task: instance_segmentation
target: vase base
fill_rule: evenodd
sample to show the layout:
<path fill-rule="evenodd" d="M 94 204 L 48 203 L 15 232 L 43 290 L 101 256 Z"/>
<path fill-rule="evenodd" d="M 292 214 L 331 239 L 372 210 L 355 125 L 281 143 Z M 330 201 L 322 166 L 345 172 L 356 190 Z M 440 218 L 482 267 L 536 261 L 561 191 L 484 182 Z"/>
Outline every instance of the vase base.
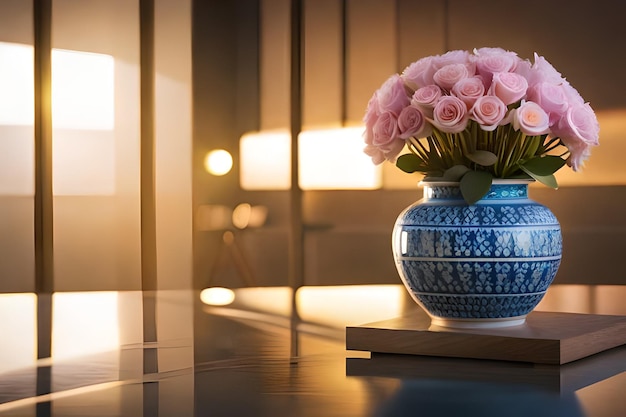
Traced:
<path fill-rule="evenodd" d="M 431 325 L 441 327 L 457 329 L 488 329 L 508 327 L 519 326 L 524 324 L 526 320 L 526 315 L 507 318 L 496 318 L 492 319 L 488 318 L 480 319 L 482 318 L 472 319 L 460 319 L 436 317 L 431 317 Z"/>

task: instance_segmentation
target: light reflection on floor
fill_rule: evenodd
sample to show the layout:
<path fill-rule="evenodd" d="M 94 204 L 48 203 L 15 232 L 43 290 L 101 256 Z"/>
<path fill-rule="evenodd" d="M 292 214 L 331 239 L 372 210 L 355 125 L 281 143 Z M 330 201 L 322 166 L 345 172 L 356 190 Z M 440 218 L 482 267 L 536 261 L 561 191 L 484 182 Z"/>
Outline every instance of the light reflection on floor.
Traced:
<path fill-rule="evenodd" d="M 118 292 L 91 292 L 89 293 L 54 293 L 53 298 L 52 325 L 52 360 L 60 360 L 114 350 L 120 348 L 120 333 Z M 0 318 L 0 335 L 11 335 L 0 340 L 0 373 L 36 365 L 37 361 L 37 295 L 30 293 L 23 294 L 0 294 Z"/>
<path fill-rule="evenodd" d="M 118 292 L 108 292 L 72 293 L 53 293 L 52 348 L 52 356 L 53 360 L 72 358 L 84 355 L 114 350 L 120 348 L 120 322 L 118 314 Z"/>
<path fill-rule="evenodd" d="M 29 293 L 23 294 L 0 294 L 0 336 L 0 373 L 35 365 L 36 359 L 36 304 L 37 302 L 35 294 Z"/>

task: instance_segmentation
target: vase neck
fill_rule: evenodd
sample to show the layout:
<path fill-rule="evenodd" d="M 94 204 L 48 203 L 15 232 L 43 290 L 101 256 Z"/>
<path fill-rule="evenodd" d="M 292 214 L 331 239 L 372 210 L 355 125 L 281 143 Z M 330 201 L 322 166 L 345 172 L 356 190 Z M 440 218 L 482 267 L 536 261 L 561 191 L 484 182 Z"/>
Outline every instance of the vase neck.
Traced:
<path fill-rule="evenodd" d="M 494 182 L 485 196 L 480 200 L 524 199 L 528 199 L 528 181 L 515 182 L 513 181 L 505 182 Z M 434 181 L 433 183 L 423 183 L 424 193 L 424 198 L 430 200 L 463 200 L 459 183 L 444 183 L 438 184 Z"/>

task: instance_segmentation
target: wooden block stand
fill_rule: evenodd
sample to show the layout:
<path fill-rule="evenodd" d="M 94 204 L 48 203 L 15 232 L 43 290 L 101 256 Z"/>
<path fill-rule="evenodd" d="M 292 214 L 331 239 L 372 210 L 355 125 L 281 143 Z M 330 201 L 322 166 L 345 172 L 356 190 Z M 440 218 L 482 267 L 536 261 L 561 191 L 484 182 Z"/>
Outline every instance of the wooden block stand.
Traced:
<path fill-rule="evenodd" d="M 410 315 L 358 326 L 350 326 L 346 328 L 346 349 L 379 353 L 409 354 L 417 355 L 528 362 L 542 364 L 565 364 L 621 345 L 626 344 L 626 316 L 544 312 L 535 311 L 528 315 L 524 325 L 491 329 L 450 329 L 431 325 L 430 319 L 426 313 L 421 310 Z"/>

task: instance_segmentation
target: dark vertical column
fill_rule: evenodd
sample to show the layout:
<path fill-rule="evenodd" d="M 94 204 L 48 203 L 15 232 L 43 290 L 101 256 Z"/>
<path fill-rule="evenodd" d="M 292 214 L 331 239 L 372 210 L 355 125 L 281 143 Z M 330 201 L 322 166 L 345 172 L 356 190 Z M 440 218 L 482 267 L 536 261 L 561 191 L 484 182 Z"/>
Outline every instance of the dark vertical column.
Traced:
<path fill-rule="evenodd" d="M 34 89 L 35 97 L 34 104 L 35 178 L 34 217 L 35 275 L 35 290 L 38 302 L 37 309 L 37 342 L 38 346 L 37 357 L 43 358 L 51 357 L 52 295 L 54 279 L 53 256 L 53 202 L 52 179 L 52 130 L 51 107 L 51 0 L 35 0 L 33 4 L 34 34 Z"/>
<path fill-rule="evenodd" d="M 154 132 L 155 94 L 154 71 L 154 0 L 140 0 L 140 99 L 141 103 L 140 122 L 140 137 L 141 215 L 141 264 L 143 303 L 143 321 L 144 343 L 157 342 L 156 307 L 157 274 L 156 245 L 155 186 L 155 136 Z M 157 362 L 156 348 L 144 348 L 144 373 L 153 373 L 158 371 Z"/>
<path fill-rule="evenodd" d="M 443 14 L 444 18 L 443 23 L 443 47 L 444 53 L 449 51 L 450 45 L 450 29 L 449 24 L 450 18 L 449 11 L 450 9 L 448 0 L 443 0 Z"/>
<path fill-rule="evenodd" d="M 302 127 L 302 112 L 303 48 L 303 29 L 302 0 L 291 0 L 291 27 L 290 64 L 290 122 L 291 144 L 291 178 L 290 201 L 290 254 L 289 279 L 292 290 L 292 332 L 291 355 L 294 359 L 298 354 L 298 337 L 294 327 L 299 320 L 295 296 L 297 289 L 304 285 L 304 241 L 302 202 L 302 190 L 299 185 L 298 137 Z"/>
<path fill-rule="evenodd" d="M 341 0 L 341 116 L 341 124 L 344 126 L 348 116 L 347 101 L 348 103 L 347 97 L 348 69 L 347 65 L 348 65 L 347 59 L 348 55 L 348 20 L 347 15 L 348 11 L 347 0 Z"/>
<path fill-rule="evenodd" d="M 51 98 L 51 0 L 34 0 L 33 5 L 34 45 L 34 126 L 35 160 L 34 235 L 35 259 L 35 290 L 37 297 L 37 359 L 49 358 L 51 354 L 52 322 L 52 294 L 54 287 L 53 248 L 53 201 L 52 178 L 52 133 Z M 37 368 L 36 395 L 51 393 L 51 367 L 48 365 Z M 50 402 L 37 403 L 37 415 L 46 416 L 52 415 Z"/>
<path fill-rule="evenodd" d="M 159 381 L 154 381 L 152 382 L 146 382 L 142 384 L 143 390 L 143 417 L 159 417 Z"/>
<path fill-rule="evenodd" d="M 259 65 L 260 61 L 259 40 L 260 33 L 259 20 L 259 0 L 238 0 L 235 5 L 236 9 L 235 21 L 237 34 L 235 47 L 237 52 L 235 69 L 236 73 L 235 85 L 236 93 L 236 143 L 242 134 L 250 131 L 259 130 L 260 118 L 260 78 Z"/>

